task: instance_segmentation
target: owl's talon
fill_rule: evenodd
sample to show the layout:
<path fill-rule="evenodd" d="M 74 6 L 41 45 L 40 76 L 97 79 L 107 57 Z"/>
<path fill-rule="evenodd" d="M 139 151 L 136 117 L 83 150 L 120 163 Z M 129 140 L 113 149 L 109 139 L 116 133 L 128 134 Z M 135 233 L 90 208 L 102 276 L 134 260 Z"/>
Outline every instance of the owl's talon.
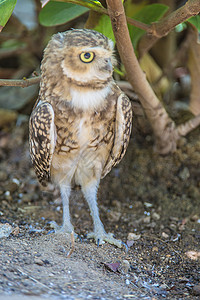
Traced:
<path fill-rule="evenodd" d="M 122 244 L 125 248 L 125 252 L 128 253 L 128 249 L 129 251 L 127 244 L 126 245 L 123 241 Z"/>
<path fill-rule="evenodd" d="M 61 228 L 55 221 L 51 221 L 50 223 L 50 227 L 54 230 L 55 233 L 59 232 Z"/>
<path fill-rule="evenodd" d="M 105 233 L 107 232 L 100 233 L 90 232 L 89 234 L 88 232 L 87 238 L 90 239 L 92 238 L 95 239 L 96 243 L 98 247 L 106 242 L 110 244 L 112 244 L 120 248 L 121 248 L 123 243 L 122 242 L 121 240 L 118 240 L 113 237 L 115 235 L 112 233 Z"/>
<path fill-rule="evenodd" d="M 59 226 L 55 221 L 51 221 L 50 224 L 50 225 L 53 229 L 56 234 L 65 233 L 71 234 L 73 231 L 74 233 L 74 231 L 73 227 L 70 227 L 65 225 Z M 78 236 L 75 232 L 74 235 L 75 239 L 79 238 L 78 237 Z"/>

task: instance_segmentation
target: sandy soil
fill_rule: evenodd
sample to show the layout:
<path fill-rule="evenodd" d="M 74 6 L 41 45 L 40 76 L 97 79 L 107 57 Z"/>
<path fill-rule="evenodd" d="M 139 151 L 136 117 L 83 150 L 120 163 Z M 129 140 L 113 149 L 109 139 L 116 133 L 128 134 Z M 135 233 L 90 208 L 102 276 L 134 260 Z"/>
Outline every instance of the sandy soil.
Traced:
<path fill-rule="evenodd" d="M 182 140 L 176 153 L 170 156 L 163 157 L 153 153 L 153 142 L 151 136 L 144 136 L 138 132 L 134 132 L 127 154 L 121 163 L 102 181 L 98 195 L 101 218 L 108 232 L 113 232 L 128 245 L 128 251 L 107 244 L 97 247 L 93 241 L 87 239 L 87 232 L 92 231 L 92 222 L 87 205 L 79 190 L 74 190 L 71 199 L 71 213 L 76 232 L 80 235 L 80 239 L 75 242 L 75 248 L 71 256 L 67 257 L 71 247 L 71 237 L 67 235 L 54 235 L 49 224 L 53 220 L 61 224 L 62 218 L 62 206 L 58 191 L 52 187 L 50 191 L 42 191 L 37 181 L 29 160 L 27 121 L 20 126 L 1 131 L 0 141 L 0 235 L 8 229 L 8 237 L 0 238 L 0 299 L 20 299 L 37 300 L 45 298 L 66 299 L 199 299 L 200 295 L 200 211 L 199 207 L 200 197 L 200 151 L 199 128 L 186 139 Z"/>

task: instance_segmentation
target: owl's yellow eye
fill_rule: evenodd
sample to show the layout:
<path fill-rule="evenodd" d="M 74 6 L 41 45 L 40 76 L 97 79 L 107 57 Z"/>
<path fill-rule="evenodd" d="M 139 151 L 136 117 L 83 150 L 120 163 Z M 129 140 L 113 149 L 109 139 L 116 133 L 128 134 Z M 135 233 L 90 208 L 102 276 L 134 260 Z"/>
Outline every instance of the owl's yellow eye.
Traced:
<path fill-rule="evenodd" d="M 93 61 L 95 56 L 94 52 L 82 52 L 80 55 L 80 60 L 85 63 L 89 63 Z"/>

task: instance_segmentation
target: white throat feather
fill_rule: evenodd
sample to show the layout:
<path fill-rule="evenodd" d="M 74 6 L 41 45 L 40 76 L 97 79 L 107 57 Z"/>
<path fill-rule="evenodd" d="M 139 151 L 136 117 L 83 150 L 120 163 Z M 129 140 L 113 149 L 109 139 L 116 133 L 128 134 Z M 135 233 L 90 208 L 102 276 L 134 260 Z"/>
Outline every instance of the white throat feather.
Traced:
<path fill-rule="evenodd" d="M 105 88 L 92 90 L 93 89 L 90 89 L 86 91 L 81 90 L 72 88 L 70 89 L 71 99 L 72 97 L 71 104 L 74 108 L 82 109 L 84 111 L 94 110 L 95 111 L 104 106 L 105 99 L 111 91 L 111 89 L 110 85 L 107 85 Z"/>

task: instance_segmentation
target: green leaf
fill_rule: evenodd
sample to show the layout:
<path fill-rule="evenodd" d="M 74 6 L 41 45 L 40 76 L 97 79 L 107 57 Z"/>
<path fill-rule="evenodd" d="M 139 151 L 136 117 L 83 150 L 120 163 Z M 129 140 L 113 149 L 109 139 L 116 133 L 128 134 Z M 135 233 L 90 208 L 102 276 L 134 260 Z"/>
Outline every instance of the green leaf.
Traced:
<path fill-rule="evenodd" d="M 39 21 L 41 25 L 46 26 L 54 26 L 66 23 L 80 16 L 89 10 L 89 9 L 82 6 L 76 5 L 77 4 L 68 3 L 53 1 L 49 1 L 46 5 L 41 11 L 39 15 Z"/>
<path fill-rule="evenodd" d="M 195 15 L 197 16 L 194 16 L 188 19 L 187 21 L 192 24 L 197 28 L 198 32 L 200 32 L 200 15 Z"/>
<path fill-rule="evenodd" d="M 8 21 L 13 11 L 16 4 L 17 0 L 0 0 L 0 32 L 3 26 L 4 27 Z"/>
<path fill-rule="evenodd" d="M 99 32 L 100 32 L 110 39 L 115 43 L 115 38 L 113 32 L 111 23 L 110 18 L 106 15 L 102 15 L 99 19 L 98 23 L 93 29 Z"/>
<path fill-rule="evenodd" d="M 148 5 L 144 7 L 138 12 L 131 17 L 135 20 L 137 20 L 146 24 L 150 24 L 157 21 L 165 14 L 168 9 L 168 6 L 161 4 L 151 4 L 153 5 Z M 145 33 L 145 31 L 141 29 L 131 25 L 128 25 L 129 27 L 130 36 L 134 47 L 136 49 L 137 44 L 139 40 Z"/>

